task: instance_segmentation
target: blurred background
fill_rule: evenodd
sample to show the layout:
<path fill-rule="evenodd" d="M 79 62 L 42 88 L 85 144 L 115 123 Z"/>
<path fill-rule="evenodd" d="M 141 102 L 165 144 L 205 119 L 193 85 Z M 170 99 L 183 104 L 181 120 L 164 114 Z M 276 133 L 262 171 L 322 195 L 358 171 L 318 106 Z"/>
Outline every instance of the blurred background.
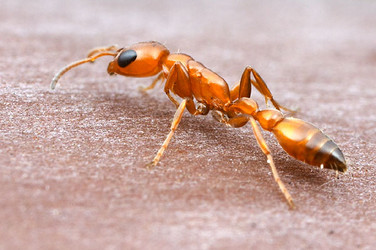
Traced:
<path fill-rule="evenodd" d="M 298 248 L 305 249 L 372 249 L 376 247 L 376 202 L 375 137 L 376 57 L 376 2 L 367 0 L 353 1 L 275 1 L 183 1 L 57 0 L 41 1 L 2 0 L 0 11 L 0 195 L 0 249 L 64 249 L 69 248 L 92 249 L 217 249 L 221 248 L 284 249 Z M 84 57 L 92 47 L 116 44 L 120 47 L 154 39 L 164 44 L 173 52 L 187 53 L 225 78 L 231 87 L 236 83 L 247 64 L 257 69 L 281 104 L 299 110 L 297 116 L 316 125 L 337 142 L 349 162 L 349 172 L 337 179 L 331 171 L 318 169 L 298 162 L 286 155 L 270 134 L 263 133 L 271 148 L 282 179 L 294 198 L 299 209 L 290 212 L 272 177 L 264 156 L 258 147 L 248 126 L 238 129 L 226 128 L 209 117 L 192 117 L 187 112 L 159 167 L 152 171 L 146 171 L 143 166 L 152 159 L 167 134 L 175 109 L 160 87 L 142 95 L 137 88 L 150 84 L 151 80 L 108 76 L 106 70 L 109 58 L 98 59 L 94 64 L 83 65 L 64 75 L 55 91 L 49 90 L 49 84 L 54 74 L 64 65 Z M 253 97 L 264 107 L 262 98 L 255 92 Z"/>

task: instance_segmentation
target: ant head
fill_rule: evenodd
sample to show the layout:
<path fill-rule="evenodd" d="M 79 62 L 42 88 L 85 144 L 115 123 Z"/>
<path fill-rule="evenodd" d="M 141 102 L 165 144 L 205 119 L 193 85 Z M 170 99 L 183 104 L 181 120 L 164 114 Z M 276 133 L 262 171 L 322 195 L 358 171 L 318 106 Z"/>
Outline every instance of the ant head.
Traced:
<path fill-rule="evenodd" d="M 118 74 L 126 76 L 141 77 L 153 76 L 158 73 L 162 70 L 162 64 L 165 59 L 169 54 L 169 52 L 166 47 L 159 43 L 154 41 L 152 42 L 144 42 L 135 44 L 127 48 L 119 49 L 116 56 L 112 62 L 110 62 L 107 70 L 109 74 Z"/>
<path fill-rule="evenodd" d="M 55 75 L 51 82 L 51 88 L 54 89 L 58 81 L 65 73 L 73 68 L 85 63 L 94 62 L 97 58 L 105 56 L 115 56 L 114 60 L 109 65 L 107 70 L 109 74 L 118 74 L 126 76 L 143 77 L 152 76 L 163 70 L 162 66 L 164 61 L 169 54 L 169 52 L 165 46 L 157 42 L 143 42 L 130 46 L 132 47 L 116 50 L 115 46 L 96 48 L 91 51 L 90 52 L 87 58 L 73 62 L 70 64 L 64 67 L 57 73 Z"/>

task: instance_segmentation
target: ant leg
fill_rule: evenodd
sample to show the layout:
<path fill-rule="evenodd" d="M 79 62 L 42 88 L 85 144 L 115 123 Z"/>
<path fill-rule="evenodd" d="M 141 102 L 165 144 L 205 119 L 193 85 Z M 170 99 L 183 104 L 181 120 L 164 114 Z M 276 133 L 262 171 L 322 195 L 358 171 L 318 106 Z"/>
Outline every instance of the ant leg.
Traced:
<path fill-rule="evenodd" d="M 174 103 L 176 107 L 179 107 L 179 103 L 171 96 L 170 91 L 171 90 L 176 95 L 190 99 L 192 99 L 192 93 L 190 88 L 190 84 L 189 75 L 186 68 L 185 68 L 181 62 L 175 62 L 173 66 L 172 66 L 168 75 L 167 78 L 164 88 L 164 90 L 169 99 Z"/>
<path fill-rule="evenodd" d="M 166 94 L 170 100 L 170 101 L 174 103 L 174 104 L 178 109 L 179 106 L 179 102 L 174 99 L 168 91 Z"/>
<path fill-rule="evenodd" d="M 253 130 L 254 134 L 259 145 L 264 154 L 267 156 L 267 162 L 268 162 L 270 166 L 275 180 L 279 186 L 279 187 L 281 191 L 284 195 L 290 207 L 290 208 L 294 209 L 295 207 L 293 200 L 287 189 L 282 181 L 279 176 L 276 168 L 271 154 L 269 148 L 266 143 L 255 120 L 251 116 L 250 120 Z"/>
<path fill-rule="evenodd" d="M 208 114 L 210 110 L 208 106 L 206 104 L 200 103 L 197 104 L 197 108 L 195 102 L 194 103 L 193 99 L 187 99 L 187 109 L 191 114 L 195 116 L 200 115 L 206 115 Z"/>
<path fill-rule="evenodd" d="M 253 115 L 258 110 L 258 106 L 257 104 L 253 99 L 245 97 L 240 98 L 240 99 L 233 101 L 226 112 L 216 110 L 212 112 L 214 118 L 218 121 L 226 124 L 227 125 L 234 127 L 239 127 L 243 126 L 249 121 L 249 117 Z"/>
<path fill-rule="evenodd" d="M 154 79 L 152 83 L 149 86 L 145 87 L 140 87 L 139 90 L 143 92 L 145 92 L 154 88 L 158 81 L 159 81 L 164 78 L 164 76 L 163 72 L 159 74 L 156 79 Z"/>
<path fill-rule="evenodd" d="M 90 51 L 89 52 L 87 56 L 88 58 L 94 56 L 94 55 L 102 52 L 106 52 L 110 51 L 114 52 L 118 50 L 117 46 L 116 45 L 112 45 L 112 46 L 103 47 L 99 47 L 95 48 Z"/>
<path fill-rule="evenodd" d="M 210 110 L 208 106 L 206 104 L 202 103 L 198 103 L 197 107 L 195 107 L 195 113 L 194 111 L 193 115 L 206 115 L 208 114 Z"/>
<path fill-rule="evenodd" d="M 291 113 L 295 113 L 295 111 L 285 107 L 281 105 L 274 99 L 272 94 L 264 80 L 261 77 L 252 67 L 248 66 L 247 66 L 243 72 L 239 85 L 239 91 L 238 98 L 245 97 L 250 97 L 251 93 L 251 85 L 252 85 L 264 96 L 266 104 L 267 104 L 268 100 L 270 100 L 275 108 L 278 110 L 282 109 L 286 111 Z M 255 79 L 255 81 L 251 79 L 251 73 Z M 236 91 L 236 85 L 233 90 Z"/>
<path fill-rule="evenodd" d="M 230 91 L 230 97 L 231 101 L 235 101 L 235 100 L 239 99 L 239 94 L 240 82 L 238 82 Z M 250 93 L 249 96 L 246 97 L 250 97 Z"/>
<path fill-rule="evenodd" d="M 250 119 L 246 116 L 238 115 L 240 116 L 231 117 L 231 118 L 229 117 L 224 113 L 220 111 L 216 110 L 212 110 L 212 115 L 214 119 L 221 123 L 223 123 L 228 126 L 230 126 L 236 128 L 244 126 L 249 120 Z"/>
<path fill-rule="evenodd" d="M 151 163 L 150 163 L 146 166 L 149 168 L 155 167 L 158 163 L 160 159 L 167 147 L 171 139 L 181 120 L 185 107 L 186 107 L 187 99 L 184 99 L 180 104 L 174 116 L 173 122 L 172 122 L 169 134 L 168 135 L 162 145 L 157 154 Z"/>

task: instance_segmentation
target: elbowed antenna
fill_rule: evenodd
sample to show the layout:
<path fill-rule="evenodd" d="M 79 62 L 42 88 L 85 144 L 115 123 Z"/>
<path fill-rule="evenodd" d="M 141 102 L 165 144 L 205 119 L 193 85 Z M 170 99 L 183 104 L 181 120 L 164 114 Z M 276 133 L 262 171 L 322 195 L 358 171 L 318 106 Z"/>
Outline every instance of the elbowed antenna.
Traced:
<path fill-rule="evenodd" d="M 118 54 L 116 53 L 104 52 L 91 57 L 86 58 L 78 61 L 76 61 L 64 67 L 57 73 L 56 73 L 51 82 L 50 86 L 52 90 L 54 90 L 58 81 L 61 77 L 64 74 L 71 69 L 85 63 L 89 62 L 93 62 L 98 58 L 104 56 L 115 56 Z"/>
<path fill-rule="evenodd" d="M 89 52 L 87 56 L 88 57 L 92 57 L 97 54 L 104 52 L 108 52 L 112 51 L 114 52 L 118 52 L 119 50 L 117 45 L 110 45 L 112 46 L 102 47 L 98 47 L 91 50 Z"/>

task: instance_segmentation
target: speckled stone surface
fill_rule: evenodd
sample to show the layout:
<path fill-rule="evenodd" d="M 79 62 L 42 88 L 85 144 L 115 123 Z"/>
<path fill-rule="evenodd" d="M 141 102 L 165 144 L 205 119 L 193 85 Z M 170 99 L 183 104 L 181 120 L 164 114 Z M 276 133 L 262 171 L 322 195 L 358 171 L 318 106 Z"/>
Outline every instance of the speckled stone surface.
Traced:
<path fill-rule="evenodd" d="M 292 1 L 189 1 L 178 3 L 174 1 L 72 1 L 36 1 L 2 0 L 0 11 L 0 249 L 295 249 L 376 249 L 376 159 L 374 151 L 376 147 L 376 31 L 376 3 L 372 1 L 311 1 L 307 3 Z M 238 129 L 227 128 L 210 117 L 192 117 L 187 111 L 169 147 L 157 168 L 149 172 L 144 167 L 154 156 L 168 132 L 175 109 L 160 86 L 144 95 L 137 88 L 150 84 L 151 79 L 138 79 L 107 75 L 106 69 L 109 58 L 102 58 L 94 64 L 83 65 L 63 77 L 54 92 L 49 89 L 50 80 L 58 69 L 70 62 L 82 58 L 93 47 L 114 44 L 121 46 L 155 39 L 163 43 L 173 52 L 179 51 L 187 53 L 224 77 L 231 86 L 238 81 L 246 64 L 255 67 L 267 82 L 277 100 L 288 107 L 299 108 L 297 116 L 318 126 L 340 146 L 349 164 L 349 171 L 336 180 L 334 172 L 305 165 L 289 157 L 268 132 L 264 135 L 273 152 L 279 173 L 295 200 L 297 210 L 290 210 L 273 179 L 264 156 L 258 147 L 249 126 Z M 260 94 L 253 97 L 263 106 Z"/>

